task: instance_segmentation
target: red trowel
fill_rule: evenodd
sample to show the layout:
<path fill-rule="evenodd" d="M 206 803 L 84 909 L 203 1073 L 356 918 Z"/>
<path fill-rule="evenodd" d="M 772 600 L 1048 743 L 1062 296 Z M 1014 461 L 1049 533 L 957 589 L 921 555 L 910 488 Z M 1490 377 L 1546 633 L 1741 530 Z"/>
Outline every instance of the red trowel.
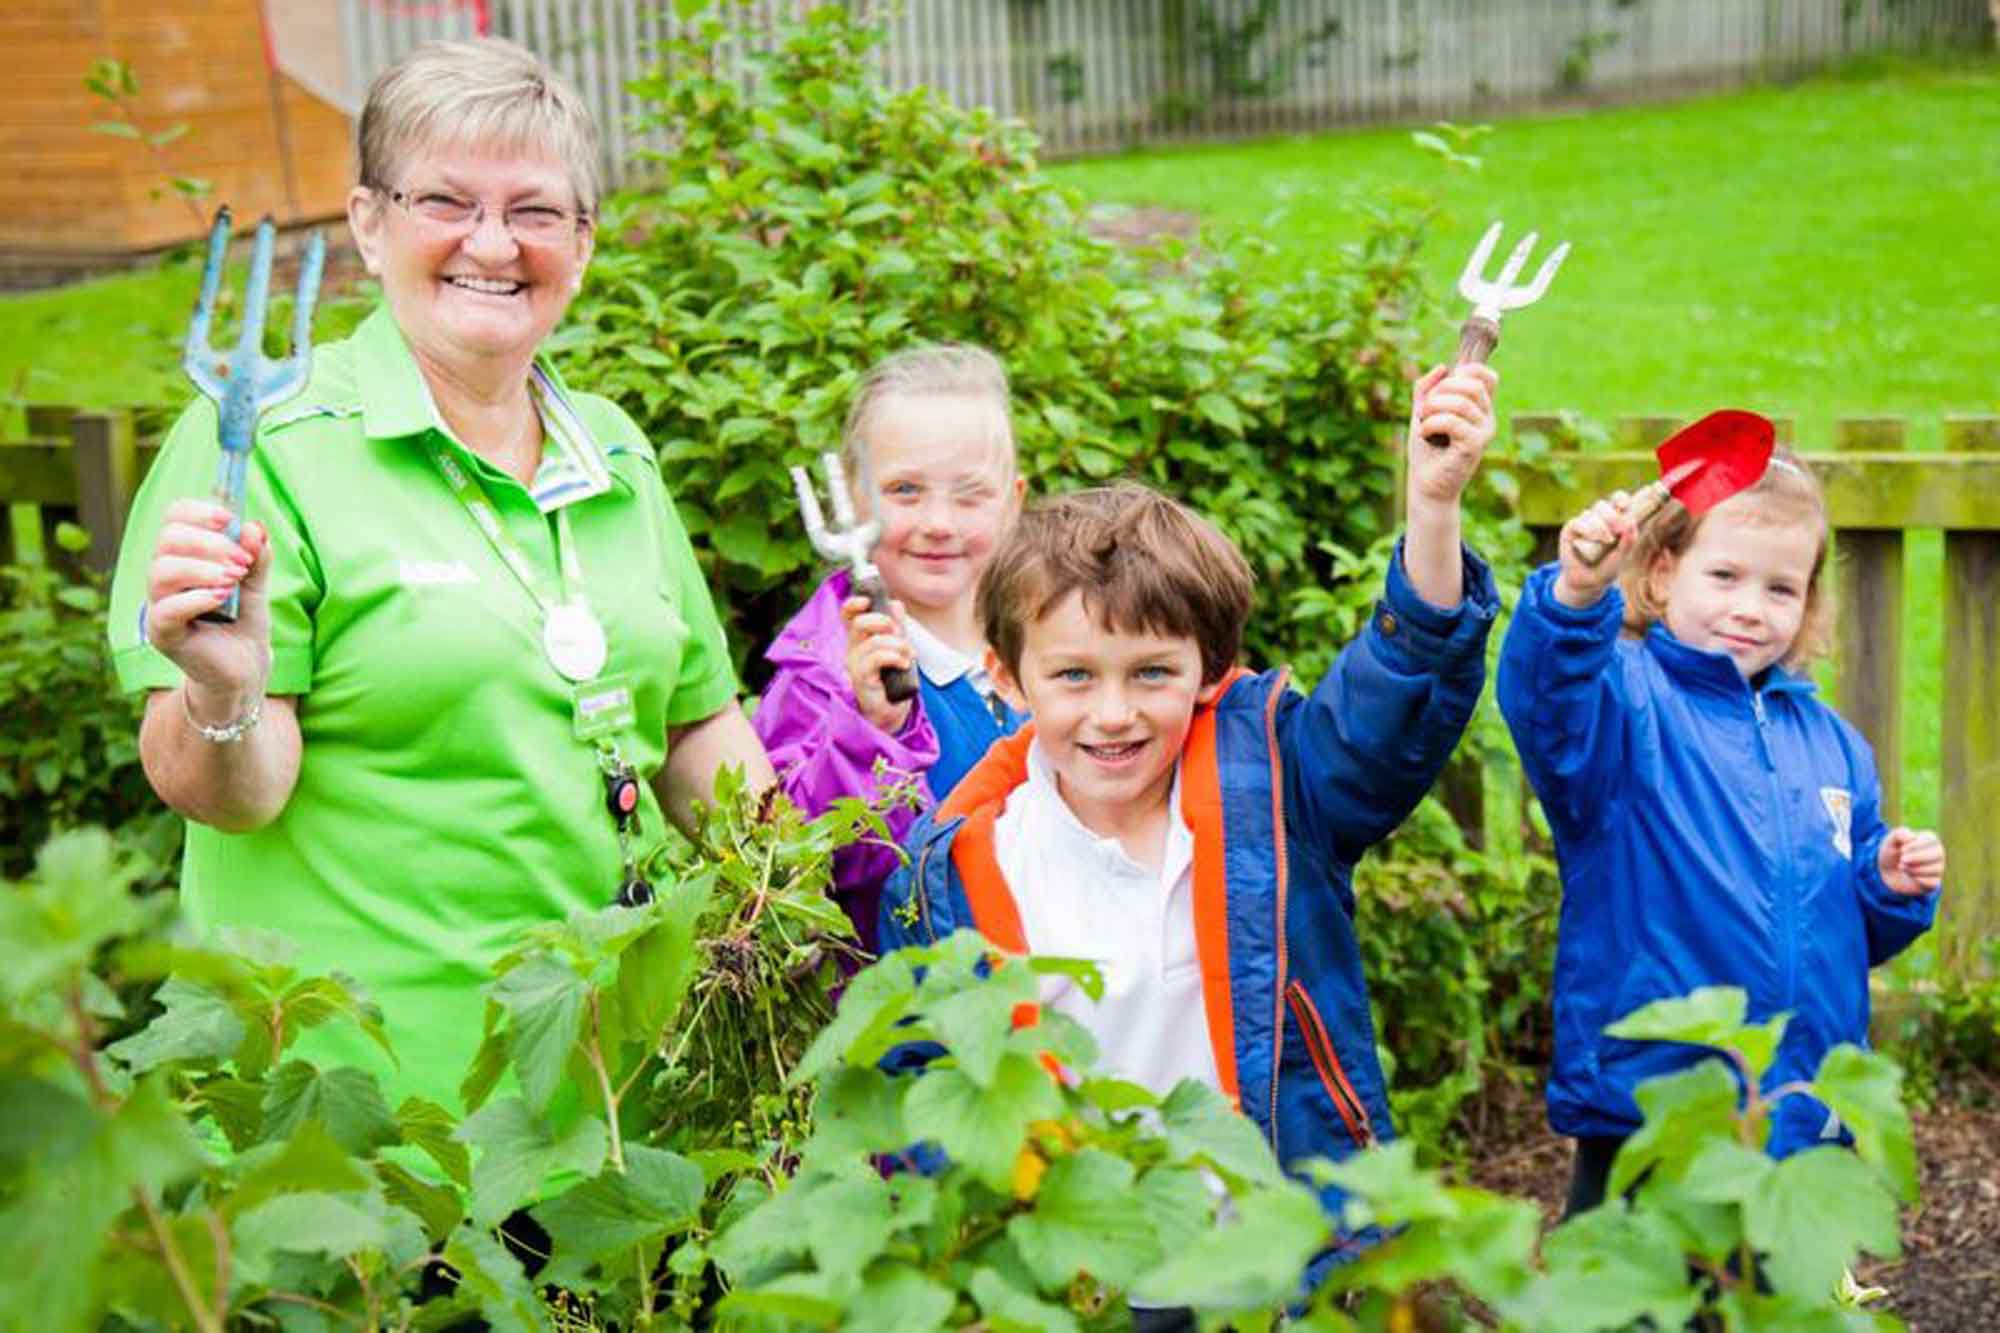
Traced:
<path fill-rule="evenodd" d="M 1726 409 L 1709 414 L 1666 439 L 1656 450 L 1662 476 L 1632 496 L 1626 511 L 1636 530 L 1655 516 L 1671 497 L 1697 516 L 1757 483 L 1763 477 L 1776 445 L 1774 423 L 1754 412 Z M 1609 554 L 1612 546 L 1580 538 L 1574 549 L 1587 566 L 1596 566 Z"/>

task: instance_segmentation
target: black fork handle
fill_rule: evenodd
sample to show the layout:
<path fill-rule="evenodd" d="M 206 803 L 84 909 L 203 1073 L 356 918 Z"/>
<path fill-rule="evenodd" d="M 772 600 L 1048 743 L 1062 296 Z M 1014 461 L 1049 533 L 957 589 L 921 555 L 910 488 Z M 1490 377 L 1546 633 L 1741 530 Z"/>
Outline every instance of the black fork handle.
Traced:
<path fill-rule="evenodd" d="M 1486 363 L 1499 340 L 1500 329 L 1498 321 L 1475 315 L 1468 318 L 1461 327 L 1461 340 L 1454 366 L 1472 363 Z M 1441 433 L 1427 436 L 1426 441 L 1430 446 L 1441 449 L 1450 446 L 1450 436 Z"/>
<path fill-rule="evenodd" d="M 886 698 L 892 704 L 900 704 L 916 697 L 919 691 L 917 675 L 914 668 L 885 667 L 880 674 Z M 876 576 L 857 580 L 852 591 L 868 598 L 870 612 L 893 616 L 889 598 L 880 578 Z"/>

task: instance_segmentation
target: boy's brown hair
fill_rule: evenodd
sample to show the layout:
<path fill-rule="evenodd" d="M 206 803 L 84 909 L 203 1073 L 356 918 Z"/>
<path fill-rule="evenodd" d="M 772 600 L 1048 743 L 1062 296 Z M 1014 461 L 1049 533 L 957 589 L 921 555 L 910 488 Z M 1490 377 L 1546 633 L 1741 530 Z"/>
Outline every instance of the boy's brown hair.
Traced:
<path fill-rule="evenodd" d="M 1829 524 L 1824 494 L 1811 469 L 1788 448 L 1778 448 L 1759 483 L 1726 502 L 1746 521 L 1772 525 L 1809 524 L 1818 532 L 1818 543 L 1799 631 L 1781 664 L 1789 670 L 1800 671 L 1831 651 L 1835 610 L 1824 576 L 1829 553 Z M 1676 501 L 1670 501 L 1655 520 L 1642 529 L 1619 577 L 1625 600 L 1624 630 L 1639 636 L 1664 615 L 1666 602 L 1655 585 L 1654 571 L 1662 555 L 1677 561 L 1692 545 L 1708 514 L 1696 519 Z"/>
<path fill-rule="evenodd" d="M 1252 600 L 1253 582 L 1249 566 L 1232 542 L 1210 523 L 1178 503 L 1142 485 L 1127 482 L 1039 499 L 1023 513 L 980 576 L 975 605 L 986 639 L 1010 673 L 1018 677 L 1026 630 L 1074 592 L 1082 593 L 1086 611 L 1107 630 L 1193 638 L 1200 649 L 1203 685 L 1215 683 L 1236 663 Z"/>

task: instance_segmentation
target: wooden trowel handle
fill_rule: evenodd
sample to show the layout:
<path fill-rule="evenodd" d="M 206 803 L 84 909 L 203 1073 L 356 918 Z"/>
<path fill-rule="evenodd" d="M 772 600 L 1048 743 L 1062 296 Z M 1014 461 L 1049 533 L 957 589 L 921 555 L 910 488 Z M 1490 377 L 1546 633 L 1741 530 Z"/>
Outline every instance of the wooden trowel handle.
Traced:
<path fill-rule="evenodd" d="M 1475 314 L 1467 319 L 1461 328 L 1461 339 L 1457 355 L 1453 364 L 1486 363 L 1499 340 L 1500 329 L 1497 321 Z M 1440 433 L 1426 437 L 1427 443 L 1435 448 L 1445 448 L 1450 444 L 1449 436 Z"/>
<path fill-rule="evenodd" d="M 1663 481 L 1654 481 L 1633 496 L 1627 508 L 1627 515 L 1636 530 L 1652 519 L 1671 497 L 1671 492 Z M 1615 548 L 1611 545 L 1579 537 L 1574 544 L 1575 552 L 1587 567 L 1596 568 Z"/>

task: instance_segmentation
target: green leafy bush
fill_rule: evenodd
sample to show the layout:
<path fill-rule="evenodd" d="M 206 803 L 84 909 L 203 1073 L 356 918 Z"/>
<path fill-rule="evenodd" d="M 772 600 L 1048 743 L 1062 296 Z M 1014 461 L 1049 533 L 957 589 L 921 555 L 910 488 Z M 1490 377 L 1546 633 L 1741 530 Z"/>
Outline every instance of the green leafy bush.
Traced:
<path fill-rule="evenodd" d="M 889 93 L 865 61 L 876 34 L 832 5 L 783 30 L 748 90 L 729 70 L 727 40 L 718 27 L 671 48 L 661 70 L 640 87 L 675 144 L 657 163 L 666 187 L 609 204 L 592 270 L 558 341 L 573 381 L 617 398 L 648 432 L 730 620 L 738 655 L 756 652 L 802 600 L 817 572 L 797 517 L 785 468 L 834 446 L 849 390 L 869 363 L 914 340 L 969 339 L 995 348 L 1012 374 L 1023 470 L 1037 490 L 1139 475 L 1215 518 L 1252 560 L 1262 592 L 1246 650 L 1257 663 L 1290 662 L 1310 684 L 1365 622 L 1388 561 L 1394 452 L 1408 414 L 1408 379 L 1431 310 L 1416 256 L 1429 215 L 1420 203 L 1378 209 L 1361 241 L 1282 284 L 1248 278 L 1249 252 L 1123 251 L 1084 232 L 1077 202 L 1040 172 L 1028 132 L 922 91 Z M 1431 1143 L 1468 1097 L 1520 1055 L 1518 1018 L 1545 998 L 1547 862 L 1468 850 L 1432 812 L 1374 857 L 1363 875 L 1363 911 L 1385 1029 L 1401 1059 L 1399 1111 Z M 1519 586 L 1528 537 L 1496 512 L 1474 516 L 1473 539 L 1507 586 Z M 1510 478 L 1494 460 L 1483 493 L 1504 495 Z M 1486 716 L 1479 734 L 1504 747 L 1498 716 Z M 1439 1002 L 1443 977 L 1463 983 Z"/>
<path fill-rule="evenodd" d="M 1906 1067 L 1915 1096 L 1924 1103 L 1943 1098 L 1975 1106 L 1991 1105 L 2000 1098 L 2000 939 L 1987 941 L 1983 966 L 1961 972 L 1945 969 L 1913 981 L 1892 994 L 1877 997 L 1875 1026 L 1880 1042 Z"/>
<path fill-rule="evenodd" d="M 796 1075 L 818 1080 L 817 1115 L 795 1176 L 748 1208 L 709 1247 L 735 1287 L 717 1309 L 726 1326 L 756 1328 L 1123 1327 L 1123 1294 L 1144 1291 L 1151 1299 L 1265 1313 L 1298 1294 L 1301 1273 L 1329 1231 L 1312 1192 L 1284 1177 L 1254 1126 L 1211 1089 L 1186 1081 L 1164 1097 L 1095 1071 L 1095 1043 L 1073 1019 L 1037 1006 L 1038 978 L 1060 972 L 1097 996 L 1102 982 L 1091 965 L 1033 957 L 986 969 L 990 949 L 977 934 L 962 931 L 932 948 L 901 950 L 859 975 Z M 934 1042 L 941 1054 L 920 1077 L 894 1077 L 879 1066 L 894 1047 Z M 923 1174 L 909 1168 L 918 1143 L 938 1149 Z M 1233 1220 L 1219 1228 L 1217 1208 L 1226 1193 Z M 904 1168 L 885 1178 L 877 1163 L 901 1159 Z"/>
<path fill-rule="evenodd" d="M 1416 258 L 1426 219 L 1420 211 L 1379 214 L 1364 240 L 1282 285 L 1253 282 L 1226 253 L 1125 252 L 1084 232 L 1077 201 L 1040 172 L 1030 132 L 921 90 L 891 94 L 866 61 L 877 34 L 834 5 L 781 30 L 773 55 L 753 55 L 749 88 L 726 65 L 731 40 L 718 23 L 667 50 L 661 68 L 636 86 L 675 145 L 656 162 L 664 188 L 610 201 L 586 284 L 556 340 L 574 383 L 614 396 L 647 431 L 729 616 L 739 655 L 762 646 L 807 592 L 815 572 L 785 469 L 835 445 L 849 389 L 874 360 L 913 341 L 972 340 L 994 348 L 1011 372 L 1023 470 L 1038 490 L 1133 474 L 1163 486 L 1212 517 L 1241 544 L 1269 593 L 1249 637 L 1259 660 L 1290 660 L 1319 647 L 1293 608 L 1334 581 L 1339 549 L 1362 549 L 1385 530 L 1395 440 L 1407 415 L 1407 381 L 1426 297 Z"/>
<path fill-rule="evenodd" d="M 0 877 L 26 874 L 35 852 L 57 828 L 95 824 L 110 827 L 149 860 L 142 877 L 148 884 L 161 882 L 176 871 L 181 822 L 160 806 L 141 769 L 137 747 L 140 701 L 120 694 L 104 648 L 106 601 L 100 581 L 87 575 L 72 579 L 47 563 L 0 567 L 0 738 Z M 58 544 L 72 555 L 88 547 L 84 531 L 66 523 L 57 531 Z"/>

